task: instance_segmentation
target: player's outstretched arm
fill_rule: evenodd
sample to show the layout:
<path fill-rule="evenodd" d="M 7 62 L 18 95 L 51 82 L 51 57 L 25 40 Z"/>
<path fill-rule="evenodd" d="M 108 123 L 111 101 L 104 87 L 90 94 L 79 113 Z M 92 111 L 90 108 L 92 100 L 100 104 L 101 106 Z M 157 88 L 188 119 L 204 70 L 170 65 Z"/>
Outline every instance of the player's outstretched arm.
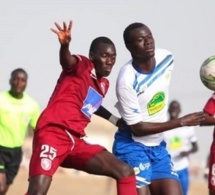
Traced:
<path fill-rule="evenodd" d="M 202 121 L 203 122 L 205 120 L 206 114 L 203 112 L 194 112 L 196 113 L 192 113 L 184 116 L 180 118 L 179 118 L 181 126 L 193 126 L 200 125 Z"/>
<path fill-rule="evenodd" d="M 77 59 L 73 56 L 71 54 L 69 50 L 69 46 L 71 39 L 71 34 L 72 24 L 73 24 L 71 20 L 68 25 L 68 27 L 66 23 L 67 22 L 63 22 L 63 27 L 62 27 L 57 23 L 55 22 L 56 29 L 51 28 L 51 31 L 55 33 L 58 37 L 58 39 L 61 45 L 60 50 L 60 63 L 64 69 L 70 69 L 77 63 Z"/>
<path fill-rule="evenodd" d="M 140 122 L 136 124 L 132 125 L 131 124 L 131 129 L 134 135 L 138 136 L 142 136 L 159 133 L 176 128 L 183 126 L 193 126 L 200 125 L 203 120 L 204 122 L 205 118 L 205 113 L 203 112 L 198 112 L 190 114 L 189 114 L 180 118 L 161 123 Z"/>
<path fill-rule="evenodd" d="M 205 120 L 200 123 L 200 126 L 208 126 L 215 125 L 215 117 L 210 115 L 207 113 L 205 113 Z"/>

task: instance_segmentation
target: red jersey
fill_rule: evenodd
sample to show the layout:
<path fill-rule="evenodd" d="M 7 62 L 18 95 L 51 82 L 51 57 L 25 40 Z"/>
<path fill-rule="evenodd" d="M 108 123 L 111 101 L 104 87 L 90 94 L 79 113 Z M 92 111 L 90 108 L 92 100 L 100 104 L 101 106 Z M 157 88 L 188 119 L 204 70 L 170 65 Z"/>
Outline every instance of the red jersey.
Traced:
<path fill-rule="evenodd" d="M 56 86 L 47 106 L 40 116 L 36 128 L 39 129 L 47 125 L 55 125 L 60 126 L 73 133 L 80 135 L 85 135 L 84 129 L 90 121 L 92 115 L 100 106 L 104 97 L 107 92 L 109 85 L 109 81 L 105 78 L 97 78 L 94 67 L 93 63 L 87 58 L 83 56 L 75 56 L 79 62 L 70 70 L 63 70 L 57 82 Z"/>
<path fill-rule="evenodd" d="M 213 93 L 212 97 L 208 100 L 204 108 L 204 111 L 210 115 L 215 117 L 215 93 Z M 213 141 L 215 141 L 215 131 L 214 129 L 213 137 Z"/>

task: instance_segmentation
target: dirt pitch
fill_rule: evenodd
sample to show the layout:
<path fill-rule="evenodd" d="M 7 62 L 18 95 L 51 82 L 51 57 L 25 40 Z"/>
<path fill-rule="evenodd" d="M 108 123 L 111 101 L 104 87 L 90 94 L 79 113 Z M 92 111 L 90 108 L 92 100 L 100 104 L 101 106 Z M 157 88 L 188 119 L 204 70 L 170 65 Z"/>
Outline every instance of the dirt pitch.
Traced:
<path fill-rule="evenodd" d="M 89 175 L 83 172 L 79 172 L 74 170 L 63 169 L 59 169 L 55 175 L 54 175 L 52 183 L 48 193 L 48 195 L 116 195 L 115 181 L 106 177 L 99 176 Z M 88 139 L 95 143 L 98 143 L 106 147 L 110 152 L 112 146 L 115 129 L 113 125 L 106 121 L 97 117 L 93 118 L 92 123 L 88 126 L 87 131 Z M 27 182 L 28 174 L 28 165 L 31 152 L 31 138 L 27 138 L 23 148 L 24 152 L 24 159 L 22 165 L 16 178 L 13 185 L 12 185 L 7 194 L 8 195 L 24 195 L 27 189 L 28 181 Z M 202 179 L 195 180 L 191 180 L 190 191 L 190 195 L 207 195 L 207 186 L 206 182 Z M 200 179 L 202 174 L 199 168 L 200 167 L 196 167 L 193 172 L 200 175 Z"/>
<path fill-rule="evenodd" d="M 65 173 L 60 170 L 55 175 L 52 182 L 51 186 L 49 190 L 48 195 L 61 195 L 59 194 L 66 195 L 116 195 L 115 182 L 115 181 L 110 179 L 106 177 L 94 176 L 79 172 L 80 173 L 73 171 L 69 176 L 69 172 Z M 16 179 L 14 183 L 9 190 L 8 194 L 6 195 L 22 195 L 26 192 L 27 186 L 27 173 L 26 169 L 22 168 L 21 168 Z M 191 182 L 190 190 L 190 194 L 188 195 L 207 195 L 207 187 L 205 182 L 204 181 L 200 181 L 198 182 Z"/>

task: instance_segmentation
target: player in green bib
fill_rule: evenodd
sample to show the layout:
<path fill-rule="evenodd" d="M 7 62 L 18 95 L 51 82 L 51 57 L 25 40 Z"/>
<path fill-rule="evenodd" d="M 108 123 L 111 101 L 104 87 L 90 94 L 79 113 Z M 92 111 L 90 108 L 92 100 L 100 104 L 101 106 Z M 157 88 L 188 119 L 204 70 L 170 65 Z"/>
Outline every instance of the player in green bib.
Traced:
<path fill-rule="evenodd" d="M 11 87 L 9 91 L 0 92 L 0 194 L 5 195 L 9 187 L 13 182 L 14 179 L 17 174 L 22 158 L 22 146 L 24 142 L 27 131 L 30 126 L 33 130 L 35 126 L 40 113 L 40 109 L 37 102 L 34 99 L 24 92 L 25 88 L 26 88 L 28 76 L 25 70 L 19 68 L 12 71 L 10 81 L 10 85 Z"/>

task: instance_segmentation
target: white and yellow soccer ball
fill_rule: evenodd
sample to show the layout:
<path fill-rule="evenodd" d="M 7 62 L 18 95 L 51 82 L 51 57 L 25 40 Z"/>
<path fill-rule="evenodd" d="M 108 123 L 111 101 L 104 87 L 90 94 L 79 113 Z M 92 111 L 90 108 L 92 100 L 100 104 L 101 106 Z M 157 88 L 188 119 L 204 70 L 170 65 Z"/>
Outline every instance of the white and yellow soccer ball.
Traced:
<path fill-rule="evenodd" d="M 200 68 L 200 78 L 205 87 L 206 87 L 211 90 L 215 91 L 215 55 L 213 56 L 212 56 L 206 59 L 202 64 Z"/>

